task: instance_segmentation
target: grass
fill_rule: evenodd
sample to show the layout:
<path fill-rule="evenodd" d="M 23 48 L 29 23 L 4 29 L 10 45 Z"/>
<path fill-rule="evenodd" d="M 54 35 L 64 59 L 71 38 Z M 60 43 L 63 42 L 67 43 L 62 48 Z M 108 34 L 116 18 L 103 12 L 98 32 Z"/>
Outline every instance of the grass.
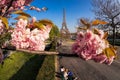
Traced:
<path fill-rule="evenodd" d="M 46 56 L 46 57 L 41 68 L 40 67 L 38 75 L 36 79 L 37 80 L 54 80 L 55 78 L 54 74 L 55 76 L 55 69 L 54 62 L 55 64 L 54 60 L 55 56 Z"/>
<path fill-rule="evenodd" d="M 54 62 L 54 56 L 50 56 L 40 55 L 27 53 L 19 52 L 13 52 L 15 53 L 11 54 L 10 58 L 8 58 L 4 60 L 4 64 L 2 64 L 4 65 L 0 64 L 0 80 L 36 80 L 36 76 L 37 78 L 37 80 L 49 80 L 49 78 L 51 78 L 50 80 L 54 80 L 54 69 L 55 71 Z M 43 79 L 44 75 L 45 77 L 47 75 L 44 73 L 48 73 L 47 76 L 48 79 Z M 43 75 L 41 75 L 42 73 Z"/>

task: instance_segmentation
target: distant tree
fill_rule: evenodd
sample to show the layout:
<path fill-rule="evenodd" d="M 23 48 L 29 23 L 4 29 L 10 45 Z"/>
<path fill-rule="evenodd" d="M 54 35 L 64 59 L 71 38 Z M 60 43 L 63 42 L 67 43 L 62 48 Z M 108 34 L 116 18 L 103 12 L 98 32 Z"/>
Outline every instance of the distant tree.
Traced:
<path fill-rule="evenodd" d="M 120 28 L 119 24 L 120 26 L 120 4 L 119 0 L 92 0 L 92 4 L 93 8 L 92 10 L 95 14 L 97 19 L 104 20 L 108 22 L 109 22 L 108 25 L 108 27 L 112 27 L 113 37 L 113 46 L 115 43 L 115 39 L 116 31 L 116 27 L 119 27 Z"/>
<path fill-rule="evenodd" d="M 59 29 L 56 25 L 54 25 L 51 30 L 49 36 L 50 38 L 48 39 L 52 40 L 56 37 L 59 37 L 60 34 Z"/>
<path fill-rule="evenodd" d="M 52 51 L 55 51 L 56 50 L 57 42 L 58 39 L 60 35 L 59 28 L 55 25 L 54 24 L 49 34 L 49 40 L 51 41 L 50 44 L 47 45 L 45 49 L 45 50 L 50 51 L 48 50 Z"/>

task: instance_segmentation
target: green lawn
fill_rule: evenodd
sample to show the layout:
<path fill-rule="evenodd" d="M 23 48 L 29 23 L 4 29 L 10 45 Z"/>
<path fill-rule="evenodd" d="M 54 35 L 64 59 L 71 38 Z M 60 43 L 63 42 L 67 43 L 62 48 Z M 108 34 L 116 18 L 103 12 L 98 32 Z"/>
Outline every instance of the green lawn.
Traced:
<path fill-rule="evenodd" d="M 46 57 L 41 68 L 40 67 L 39 72 L 37 76 L 36 80 L 54 80 L 55 79 L 54 74 L 55 76 L 55 69 L 54 62 L 55 64 L 54 60 L 55 56 L 46 56 Z"/>
<path fill-rule="evenodd" d="M 54 80 L 55 69 L 54 64 L 54 56 L 50 56 L 40 55 L 27 53 L 19 52 L 13 52 L 15 53 L 11 54 L 10 58 L 8 58 L 4 60 L 4 64 L 2 64 L 4 65 L 0 64 L 0 80 L 37 80 L 35 79 L 40 80 Z M 48 78 L 43 78 L 46 76 Z"/>

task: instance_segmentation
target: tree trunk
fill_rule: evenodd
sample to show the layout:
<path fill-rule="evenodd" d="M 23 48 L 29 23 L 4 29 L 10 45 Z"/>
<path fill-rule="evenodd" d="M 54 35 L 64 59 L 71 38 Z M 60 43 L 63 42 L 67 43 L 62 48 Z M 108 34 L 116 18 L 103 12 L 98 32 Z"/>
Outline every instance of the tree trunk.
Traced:
<path fill-rule="evenodd" d="M 113 26 L 113 41 L 112 42 L 114 47 L 115 45 L 115 41 L 116 35 L 115 30 L 115 26 Z"/>

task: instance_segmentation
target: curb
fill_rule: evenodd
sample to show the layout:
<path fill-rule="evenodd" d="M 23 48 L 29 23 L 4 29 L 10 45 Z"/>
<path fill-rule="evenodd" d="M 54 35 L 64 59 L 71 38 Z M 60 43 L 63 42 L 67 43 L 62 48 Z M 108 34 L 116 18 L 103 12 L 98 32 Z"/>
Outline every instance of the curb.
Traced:
<path fill-rule="evenodd" d="M 59 60 L 57 55 L 55 55 L 55 80 L 61 80 L 57 77 L 56 76 L 56 72 L 59 72 Z"/>

